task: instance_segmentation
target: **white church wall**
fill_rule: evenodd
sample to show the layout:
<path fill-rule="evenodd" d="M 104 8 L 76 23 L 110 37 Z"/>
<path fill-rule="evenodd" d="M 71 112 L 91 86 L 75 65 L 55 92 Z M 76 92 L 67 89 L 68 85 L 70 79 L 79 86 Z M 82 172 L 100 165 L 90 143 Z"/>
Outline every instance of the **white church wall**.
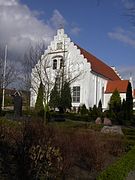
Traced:
<path fill-rule="evenodd" d="M 104 97 L 104 102 L 103 109 L 105 110 L 109 108 L 108 104 L 110 100 L 110 98 L 112 95 L 112 93 L 108 93 L 104 95 L 105 99 Z"/>
<path fill-rule="evenodd" d="M 126 93 L 120 93 L 121 100 L 122 102 L 124 98 L 126 101 Z"/>

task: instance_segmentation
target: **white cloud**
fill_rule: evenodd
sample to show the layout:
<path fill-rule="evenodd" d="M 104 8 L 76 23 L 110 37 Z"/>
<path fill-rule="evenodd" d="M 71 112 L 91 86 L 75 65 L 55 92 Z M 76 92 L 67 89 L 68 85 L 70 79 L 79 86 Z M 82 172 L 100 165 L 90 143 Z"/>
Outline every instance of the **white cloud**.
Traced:
<path fill-rule="evenodd" d="M 134 89 L 135 87 L 135 66 L 122 66 L 124 67 L 120 67 L 118 68 L 118 72 L 119 72 L 123 79 L 129 79 L 131 76 L 133 78 L 134 84 Z"/>
<path fill-rule="evenodd" d="M 114 39 L 122 42 L 135 48 L 135 40 L 134 35 L 132 31 L 127 31 L 122 28 L 116 28 L 113 32 L 109 32 L 108 35 L 111 39 Z"/>
<path fill-rule="evenodd" d="M 0 44 L 7 44 L 10 51 L 13 51 L 17 53 L 23 53 L 31 43 L 33 45 L 42 41 L 48 44 L 52 38 L 54 31 L 46 22 L 46 24 L 38 19 L 34 12 L 32 11 L 25 5 L 20 4 L 19 1 L 15 0 L 0 0 Z"/>
<path fill-rule="evenodd" d="M 43 42 L 47 45 L 49 44 L 49 43 L 52 39 L 55 33 L 56 33 L 55 30 L 61 26 L 68 26 L 70 32 L 71 28 L 61 13 L 56 9 L 53 11 L 52 16 L 51 18 L 46 20 L 46 22 L 42 20 L 41 21 L 38 17 L 44 13 L 45 12 L 31 11 L 28 6 L 25 5 L 20 3 L 20 0 L 0 0 L 0 45 L 5 46 L 7 43 L 8 47 L 8 51 L 9 51 L 11 55 L 11 51 L 13 57 L 14 55 L 18 57 L 22 56 L 27 49 L 32 45 L 34 46 L 35 44 Z M 79 33 L 79 28 L 75 27 L 77 26 L 72 26 L 72 32 L 75 34 Z"/>
<path fill-rule="evenodd" d="M 16 0 L 0 0 L 0 6 L 8 6 L 17 5 L 18 3 L 18 1 Z"/>
<path fill-rule="evenodd" d="M 71 30 L 71 34 L 76 35 L 78 35 L 80 33 L 81 29 L 78 27 L 73 27 Z"/>
<path fill-rule="evenodd" d="M 58 28 L 62 26 L 63 28 L 66 24 L 67 26 L 67 23 L 65 19 L 57 9 L 55 9 L 53 13 L 53 15 L 51 19 L 50 20 L 50 21 L 55 28 Z"/>

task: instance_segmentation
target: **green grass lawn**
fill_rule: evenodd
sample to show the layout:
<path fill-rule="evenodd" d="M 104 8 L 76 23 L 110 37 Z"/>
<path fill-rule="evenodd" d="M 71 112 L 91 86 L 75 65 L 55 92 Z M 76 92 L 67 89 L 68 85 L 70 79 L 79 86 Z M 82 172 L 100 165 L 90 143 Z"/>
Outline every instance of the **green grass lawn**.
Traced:
<path fill-rule="evenodd" d="M 58 122 L 52 121 L 54 122 L 49 122 L 49 124 L 50 126 L 63 128 L 70 129 L 86 129 L 90 130 L 91 128 L 91 130 L 100 131 L 103 126 L 104 125 L 97 125 L 91 122 L 88 122 L 78 121 L 67 120 L 62 122 Z"/>

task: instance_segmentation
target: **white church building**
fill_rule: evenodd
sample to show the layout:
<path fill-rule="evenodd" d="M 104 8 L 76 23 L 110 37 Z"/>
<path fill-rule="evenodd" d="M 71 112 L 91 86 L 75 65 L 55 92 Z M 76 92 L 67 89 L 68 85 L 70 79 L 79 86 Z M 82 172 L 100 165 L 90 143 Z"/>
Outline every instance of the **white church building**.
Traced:
<path fill-rule="evenodd" d="M 64 33 L 64 29 L 58 29 L 56 35 L 53 40 L 45 51 L 41 58 L 36 65 L 32 70 L 31 79 L 31 86 L 32 84 L 31 92 L 31 96 L 30 103 L 31 107 L 34 107 L 36 101 L 38 88 L 41 79 L 44 85 L 44 86 L 51 89 L 53 88 L 55 80 L 59 73 L 61 72 L 62 64 L 64 61 L 64 68 L 65 78 L 71 82 L 72 102 L 72 107 L 78 107 L 85 103 L 87 108 L 92 107 L 98 104 L 101 99 L 104 110 L 108 107 L 108 103 L 113 92 L 116 88 L 120 93 L 121 99 L 126 98 L 126 92 L 129 81 L 127 80 L 122 80 L 120 76 L 117 72 L 114 67 L 109 66 L 99 59 L 79 46 L 72 42 L 68 35 Z M 40 76 L 39 74 L 40 71 Z"/>

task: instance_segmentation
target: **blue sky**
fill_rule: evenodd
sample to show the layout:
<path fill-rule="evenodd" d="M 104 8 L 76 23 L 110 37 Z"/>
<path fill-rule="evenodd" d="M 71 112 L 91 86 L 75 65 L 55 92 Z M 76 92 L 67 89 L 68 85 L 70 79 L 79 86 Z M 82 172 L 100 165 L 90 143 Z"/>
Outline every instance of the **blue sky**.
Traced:
<path fill-rule="evenodd" d="M 135 78 L 135 28 L 126 14 L 129 11 L 126 9 L 133 7 L 135 4 L 135 0 L 77 0 L 33 0 L 0 0 L 0 10 L 2 10 L 0 14 L 0 22 L 3 26 L 0 27 L 0 36 L 3 42 L 7 42 L 7 37 L 9 37 L 8 40 L 9 48 L 13 49 L 19 52 L 18 48 L 20 47 L 20 52 L 28 46 L 28 42 L 35 42 L 44 39 L 48 44 L 57 30 L 61 23 L 64 27 L 65 31 L 70 37 L 73 41 L 99 58 L 109 65 L 114 66 L 120 71 L 124 78 L 129 78 L 130 73 Z M 7 19 L 8 23 L 4 25 L 5 21 L 2 19 L 5 17 L 5 13 L 7 13 Z M 2 27 L 8 27 L 9 31 L 5 32 Z"/>
<path fill-rule="evenodd" d="M 60 0 L 21 0 L 22 3 L 27 5 L 30 9 L 35 10 L 41 13 L 38 18 L 42 19 L 46 24 L 56 9 L 59 12 L 65 20 L 64 25 L 66 33 L 70 36 L 72 40 L 107 63 L 107 64 L 115 66 L 119 69 L 123 71 L 127 70 L 129 71 L 133 71 L 133 65 L 135 68 L 135 30 L 128 16 L 126 16 L 127 10 L 128 7 L 132 6 L 133 1 L 123 0 L 89 0 L 82 1 L 82 0 L 75 1 L 71 0 L 66 1 Z M 128 74 L 125 75 L 128 76 Z"/>

